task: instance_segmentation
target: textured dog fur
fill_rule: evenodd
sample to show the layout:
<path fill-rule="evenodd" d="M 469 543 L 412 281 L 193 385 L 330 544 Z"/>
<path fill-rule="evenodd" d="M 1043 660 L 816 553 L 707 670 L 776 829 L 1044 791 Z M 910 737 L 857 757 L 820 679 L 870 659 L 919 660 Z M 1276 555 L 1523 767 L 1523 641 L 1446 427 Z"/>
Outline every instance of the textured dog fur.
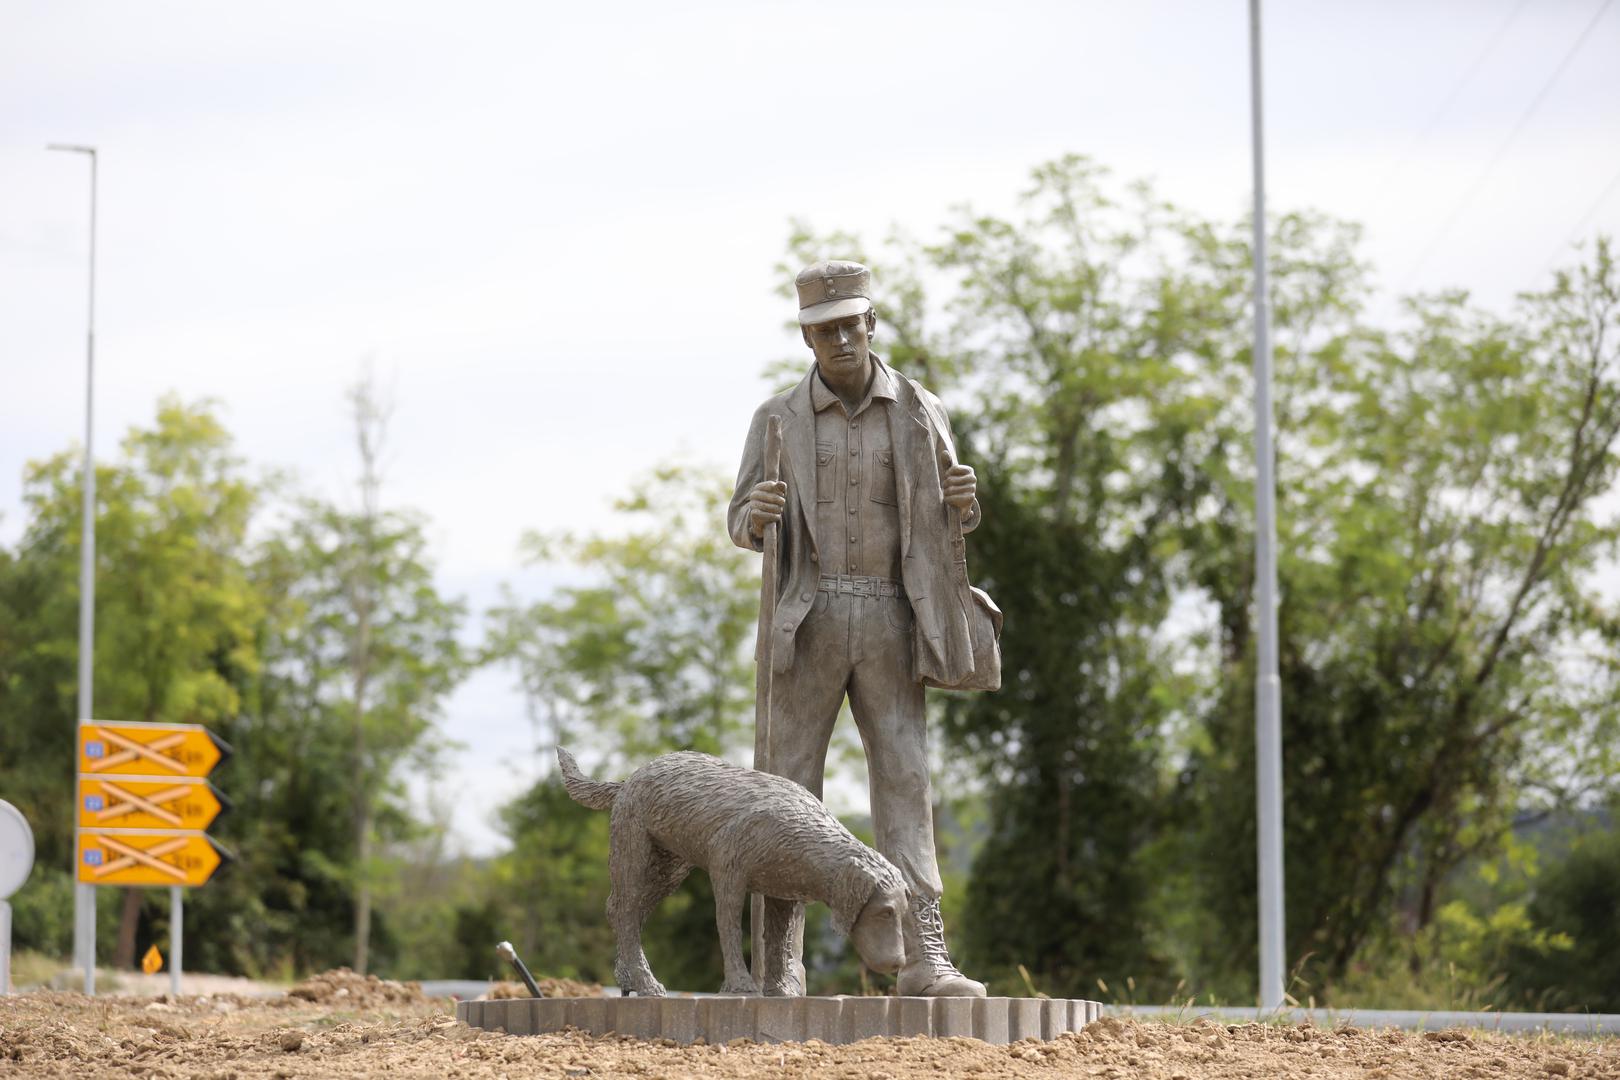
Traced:
<path fill-rule="evenodd" d="M 854 837 L 809 790 L 784 778 L 742 767 L 699 752 L 676 752 L 654 759 L 621 782 L 596 781 L 583 776 L 571 754 L 559 747 L 557 753 L 568 795 L 586 808 L 611 809 L 611 893 L 606 907 L 618 942 L 615 976 L 624 992 L 661 997 L 665 991 L 650 971 L 640 943 L 641 926 L 654 907 L 676 889 L 695 865 L 707 869 L 712 881 L 726 977 L 722 993 L 759 992 L 743 961 L 741 919 L 744 899 L 750 892 L 792 901 L 826 902 L 839 930 L 850 936 L 870 967 L 896 969 L 905 955 L 900 929 L 905 913 L 906 891 L 900 873 L 887 859 Z"/>

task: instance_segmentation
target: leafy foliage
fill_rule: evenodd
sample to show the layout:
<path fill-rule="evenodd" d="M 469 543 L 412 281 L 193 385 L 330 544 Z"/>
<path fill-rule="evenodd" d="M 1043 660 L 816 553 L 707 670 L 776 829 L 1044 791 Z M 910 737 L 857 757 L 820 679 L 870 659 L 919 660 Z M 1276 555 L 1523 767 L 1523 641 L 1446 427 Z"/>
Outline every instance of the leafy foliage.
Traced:
<path fill-rule="evenodd" d="M 188 406 L 173 398 L 161 402 L 153 428 L 132 430 L 121 444 L 119 464 L 97 466 L 95 665 L 93 695 L 96 717 L 155 722 L 201 722 L 219 727 L 238 712 L 244 691 L 260 669 L 254 634 L 264 606 L 246 568 L 249 522 L 262 490 L 245 476 L 222 425 L 206 405 Z M 0 769 L 7 775 L 7 795 L 36 826 L 39 863 L 53 867 L 72 866 L 73 731 L 75 726 L 82 482 L 77 455 L 63 453 L 27 468 L 24 500 L 30 517 L 18 552 L 0 581 L 10 638 L 0 699 Z M 98 923 L 104 938 L 115 933 L 118 954 L 133 959 L 141 893 L 131 891 L 121 919 L 103 918 Z M 48 876 L 40 887 L 57 888 Z"/>
<path fill-rule="evenodd" d="M 381 508 L 378 463 L 386 430 L 386 408 L 368 377 L 350 391 L 361 467 L 359 507 L 352 509 L 306 499 L 284 533 L 270 542 L 267 559 L 287 573 L 280 596 L 292 607 L 292 617 L 282 624 L 272 669 L 278 690 L 307 717 L 347 736 L 345 791 L 354 835 L 354 861 L 348 872 L 354 896 L 354 970 L 365 973 L 369 959 L 372 886 L 379 872 L 373 840 L 401 839 L 412 827 L 404 802 L 402 767 L 409 764 L 418 772 L 431 769 L 438 744 L 431 736 L 442 703 L 468 668 L 457 635 L 465 610 L 463 603 L 442 597 L 435 584 L 422 517 Z"/>
<path fill-rule="evenodd" d="M 1369 938 L 1430 925 L 1447 878 L 1468 859 L 1498 850 L 1544 751 L 1580 729 L 1573 719 L 1594 703 L 1579 678 L 1583 642 L 1602 625 L 1585 583 L 1615 549 L 1615 522 L 1597 500 L 1614 482 L 1620 408 L 1616 384 L 1617 285 L 1606 245 L 1592 266 L 1525 300 L 1520 320 L 1512 325 L 1469 311 L 1455 295 L 1418 302 L 1412 331 L 1390 336 L 1348 328 L 1319 347 L 1280 355 L 1279 378 L 1291 400 L 1279 449 L 1281 501 L 1281 659 L 1285 706 L 1285 788 L 1311 797 L 1289 800 L 1287 827 L 1291 955 L 1311 954 L 1327 982 L 1342 974 Z M 1225 642 L 1222 692 L 1208 719 L 1209 749 L 1195 757 L 1188 776 L 1204 824 L 1252 819 L 1251 644 L 1234 634 Z M 1212 855 L 1213 826 L 1194 840 L 1205 909 L 1227 929 L 1209 965 L 1231 971 L 1252 944 L 1252 874 L 1248 860 Z M 1238 622 L 1249 603 L 1235 566 L 1201 579 L 1228 626 Z"/>
<path fill-rule="evenodd" d="M 1540 878 L 1527 908 L 1521 907 L 1528 932 L 1504 949 L 1499 968 L 1518 1000 L 1545 1003 L 1551 1007 L 1609 1013 L 1620 1009 L 1620 836 L 1610 812 L 1604 828 L 1587 831 L 1577 839 L 1568 855 L 1548 868 Z"/>
<path fill-rule="evenodd" d="M 1304 991 L 1331 1003 L 1617 1008 L 1614 799 L 1620 798 L 1620 618 L 1604 585 L 1620 540 L 1612 494 L 1620 474 L 1620 280 L 1607 242 L 1504 315 L 1479 311 L 1460 293 L 1412 298 L 1395 326 L 1371 326 L 1356 229 L 1317 215 L 1289 214 L 1272 221 L 1289 956 Z M 833 251 L 873 265 L 884 358 L 945 396 L 986 512 L 969 545 L 972 574 L 1006 609 L 1004 690 L 992 695 L 936 695 L 950 930 L 964 966 L 1000 990 L 1076 993 L 1111 984 L 1139 999 L 1251 995 L 1254 946 L 1252 371 L 1247 224 L 1200 220 L 1076 157 L 1040 166 L 1023 201 L 1006 217 L 957 210 L 929 243 L 898 232 L 880 246 L 795 223 L 784 270 Z M 556 582 L 542 598 L 506 594 L 476 655 L 458 642 L 464 609 L 437 589 L 422 516 L 382 506 L 376 460 L 387 411 L 367 383 L 352 395 L 361 465 L 358 506 L 292 497 L 248 472 L 211 406 L 169 400 L 99 468 L 96 712 L 105 718 L 205 721 L 238 750 L 217 779 L 238 806 L 214 828 L 238 861 L 188 901 L 188 967 L 286 975 L 355 958 L 395 974 L 493 976 L 489 942 L 509 933 L 538 971 L 608 979 L 607 816 L 578 808 L 548 776 L 504 809 L 510 850 L 482 863 L 446 854 L 444 815 L 420 821 L 402 796 L 405 771 L 434 767 L 444 697 L 474 662 L 513 663 L 545 749 L 562 742 L 612 776 L 677 747 L 740 756 L 749 740 L 757 562 L 724 534 L 728 479 L 673 465 L 653 472 L 619 503 L 620 525 L 602 536 L 527 535 L 522 550 Z M 20 946 L 67 949 L 80 495 L 77 457 L 65 453 L 27 467 L 22 542 L 0 552 L 0 791 L 34 822 L 41 866 L 14 903 Z M 648 925 L 647 952 L 666 981 L 696 988 L 719 983 L 709 882 L 697 873 Z M 853 959 L 811 920 L 811 988 L 849 989 Z M 162 913 L 133 906 L 121 921 L 143 944 L 163 932 Z M 117 898 L 102 890 L 103 949 L 117 928 Z"/>
<path fill-rule="evenodd" d="M 330 966 L 345 958 L 357 871 L 352 809 L 357 788 L 384 804 L 383 826 L 396 836 L 408 826 L 394 770 L 404 754 L 420 751 L 433 709 L 461 670 L 454 635 L 459 608 L 434 592 L 419 519 L 383 516 L 370 541 L 379 599 L 372 624 L 379 673 L 367 702 L 371 752 L 358 762 L 352 752 L 355 711 L 334 682 L 345 661 L 339 610 L 359 546 L 353 518 L 319 503 L 303 502 L 284 530 L 255 545 L 249 527 L 270 494 L 265 484 L 248 478 L 212 408 L 165 399 L 151 428 L 131 431 L 117 465 L 98 464 L 96 674 L 95 699 L 99 718 L 206 723 L 237 751 L 214 777 L 236 806 L 211 829 L 237 858 L 187 901 L 189 963 L 202 970 L 272 973 Z M 72 839 L 72 740 L 76 667 L 80 490 L 75 457 L 63 454 L 28 468 L 25 500 L 30 518 L 19 550 L 0 561 L 0 775 L 6 795 L 35 825 L 40 870 L 18 897 L 20 941 L 59 953 L 66 949 L 71 923 L 45 914 L 45 899 L 67 896 Z M 157 940 L 167 929 L 156 901 L 125 923 L 131 942 Z M 119 924 L 103 895 L 99 924 L 105 956 Z"/>
<path fill-rule="evenodd" d="M 555 744 L 604 736 L 616 765 L 632 766 L 674 748 L 724 754 L 745 745 L 744 726 L 752 717 L 753 600 L 758 588 L 749 562 L 715 523 L 722 522 L 731 487 L 723 478 L 675 467 L 659 468 L 614 507 L 627 518 L 624 533 L 591 537 L 526 535 L 522 545 L 531 564 L 552 561 L 573 563 L 588 575 L 584 583 L 560 585 L 546 600 L 526 605 L 508 590 L 505 602 L 491 613 L 490 655 L 515 662 L 527 697 Z"/>
<path fill-rule="evenodd" d="M 491 613 L 491 651 L 516 664 L 533 713 L 546 730 L 549 744 L 592 748 L 605 770 L 622 774 L 661 753 L 684 748 L 735 756 L 751 739 L 753 673 L 749 647 L 753 639 L 757 572 L 747 555 L 732 545 L 722 525 L 731 485 L 722 477 L 676 467 L 658 468 L 614 507 L 628 519 L 624 532 L 609 536 L 526 536 L 523 544 L 531 561 L 567 559 L 588 575 L 582 583 L 559 586 L 544 600 L 525 605 L 509 592 L 505 604 Z M 545 778 L 507 809 L 504 820 L 514 851 L 498 865 L 504 881 L 517 893 L 546 896 L 548 904 L 521 912 L 524 938 L 541 958 L 556 955 L 557 969 L 595 978 L 610 978 L 613 950 L 602 912 L 608 893 L 606 815 L 583 810 L 569 800 L 555 777 Z M 706 874 L 694 873 L 648 924 L 645 946 L 649 960 L 671 986 L 718 987 L 722 978 L 715 938 L 712 894 Z M 581 941 L 606 941 L 588 953 L 576 946 Z M 557 938 L 549 928 L 566 926 L 567 937 Z"/>
<path fill-rule="evenodd" d="M 880 296 L 896 275 L 901 302 L 880 310 L 880 328 L 933 373 L 964 433 L 964 454 L 980 470 L 985 522 L 970 541 L 974 574 L 1007 609 L 1004 690 L 946 702 L 944 731 L 979 764 L 993 823 L 969 887 L 967 956 L 1000 975 L 1018 962 L 1064 992 L 1130 973 L 1146 995 L 1165 993 L 1176 969 L 1197 988 L 1232 997 L 1251 993 L 1254 932 L 1252 396 L 1247 225 L 1201 222 L 1133 186 L 1121 196 L 1089 161 L 1073 157 L 1041 166 L 1015 220 L 960 211 L 932 246 L 899 238 L 874 255 Z M 1358 956 L 1430 926 L 1459 867 L 1499 852 L 1518 808 L 1601 795 L 1613 783 L 1614 629 L 1589 585 L 1615 554 L 1615 515 L 1600 502 L 1617 469 L 1616 279 L 1608 245 L 1505 321 L 1473 310 L 1459 294 L 1415 299 L 1402 330 L 1374 330 L 1361 317 L 1369 287 L 1353 229 L 1315 215 L 1287 215 L 1272 225 L 1288 893 L 1289 954 L 1326 993 Z M 820 239 L 801 224 L 789 243 L 797 259 L 853 238 Z"/>

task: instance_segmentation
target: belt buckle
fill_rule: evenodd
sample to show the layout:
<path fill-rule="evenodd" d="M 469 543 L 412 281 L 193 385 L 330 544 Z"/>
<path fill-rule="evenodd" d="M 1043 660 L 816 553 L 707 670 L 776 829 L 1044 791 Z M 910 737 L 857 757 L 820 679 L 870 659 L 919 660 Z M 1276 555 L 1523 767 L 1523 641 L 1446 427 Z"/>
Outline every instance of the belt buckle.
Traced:
<path fill-rule="evenodd" d="M 878 582 L 874 577 L 866 576 L 860 576 L 853 579 L 852 583 L 854 595 L 862 597 L 876 597 L 878 593 Z"/>

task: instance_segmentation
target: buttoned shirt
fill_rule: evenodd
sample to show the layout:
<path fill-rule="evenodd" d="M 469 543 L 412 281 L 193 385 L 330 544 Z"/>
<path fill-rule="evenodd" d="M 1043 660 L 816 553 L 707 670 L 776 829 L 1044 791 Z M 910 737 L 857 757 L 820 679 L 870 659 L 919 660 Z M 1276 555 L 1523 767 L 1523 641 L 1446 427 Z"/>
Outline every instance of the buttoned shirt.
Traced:
<path fill-rule="evenodd" d="M 810 380 L 811 403 L 815 413 L 816 469 L 816 532 L 822 573 L 876 576 L 898 581 L 900 577 L 900 533 L 895 465 L 889 422 L 890 407 L 895 400 L 894 376 L 874 357 L 873 376 L 864 397 L 852 413 L 817 374 Z"/>

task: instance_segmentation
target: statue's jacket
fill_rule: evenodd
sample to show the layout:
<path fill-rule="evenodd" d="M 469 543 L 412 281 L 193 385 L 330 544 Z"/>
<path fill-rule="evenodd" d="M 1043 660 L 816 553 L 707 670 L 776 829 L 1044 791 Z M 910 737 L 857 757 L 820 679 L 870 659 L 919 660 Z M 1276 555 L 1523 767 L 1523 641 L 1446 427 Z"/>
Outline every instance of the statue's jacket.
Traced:
<path fill-rule="evenodd" d="M 972 603 L 960 536 L 952 537 L 954 516 L 942 497 L 941 470 L 957 460 L 947 415 L 938 399 L 915 381 L 893 371 L 896 399 L 887 407 L 897 483 L 902 582 L 913 611 L 913 678 L 953 685 L 974 669 L 968 605 Z M 788 485 L 779 548 L 778 593 L 770 640 L 772 670 L 785 672 L 793 663 L 797 630 L 812 608 L 822 572 L 814 525 L 814 506 L 806 507 L 801 497 L 816 490 L 815 422 L 810 389 L 817 372 L 814 366 L 796 386 L 767 400 L 753 415 L 728 515 L 729 534 L 738 546 L 761 551 L 764 543 L 748 529 L 750 491 L 764 479 L 764 444 L 768 416 L 782 417 L 782 477 Z M 961 533 L 971 531 L 981 519 L 977 501 L 961 517 Z"/>

